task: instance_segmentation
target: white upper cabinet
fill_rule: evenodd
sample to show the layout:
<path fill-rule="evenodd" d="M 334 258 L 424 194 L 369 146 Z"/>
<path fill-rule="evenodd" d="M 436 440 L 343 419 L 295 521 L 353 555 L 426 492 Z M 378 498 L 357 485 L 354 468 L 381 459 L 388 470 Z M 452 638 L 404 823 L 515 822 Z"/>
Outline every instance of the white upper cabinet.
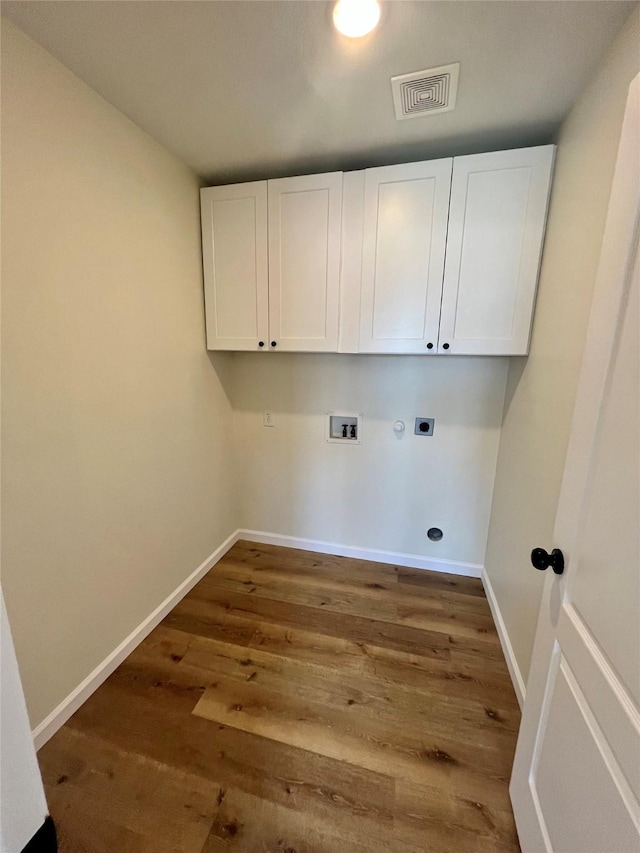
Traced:
<path fill-rule="evenodd" d="M 342 203 L 342 172 L 270 180 L 268 184 L 269 242 L 269 347 L 292 351 L 338 351 L 338 336 Z"/>
<path fill-rule="evenodd" d="M 436 353 L 445 255 L 452 160 L 452 158 L 369 169 L 364 171 L 364 183 L 359 351 L 375 353 Z"/>
<path fill-rule="evenodd" d="M 202 190 L 202 223 L 208 348 L 213 349 L 318 352 L 406 353 L 441 355 L 524 355 L 528 350 L 555 148 L 546 146 L 375 168 L 343 174 L 339 172 L 279 179 Z"/>
<path fill-rule="evenodd" d="M 268 339 L 267 183 L 263 181 L 236 185 L 201 189 L 201 207 L 205 292 L 207 347 L 214 350 L 254 350 Z"/>
<path fill-rule="evenodd" d="M 207 348 L 214 350 L 249 350 L 338 351 L 338 337 L 342 201 L 342 173 L 338 172 L 201 189 L 201 206 L 207 337 Z"/>
<path fill-rule="evenodd" d="M 438 352 L 455 354 L 502 355 L 527 354 L 540 261 L 555 147 L 547 146 L 454 158 Z"/>

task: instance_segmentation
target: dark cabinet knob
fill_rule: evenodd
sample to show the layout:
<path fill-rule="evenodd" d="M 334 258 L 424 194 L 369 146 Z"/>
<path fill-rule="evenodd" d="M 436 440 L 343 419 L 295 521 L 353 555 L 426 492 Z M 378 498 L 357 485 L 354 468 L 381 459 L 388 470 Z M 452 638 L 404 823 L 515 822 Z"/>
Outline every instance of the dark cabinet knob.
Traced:
<path fill-rule="evenodd" d="M 259 341 L 258 345 L 259 345 L 260 348 L 264 347 L 264 341 Z"/>
<path fill-rule="evenodd" d="M 427 349 L 429 349 L 429 350 L 433 349 L 433 343 L 429 342 L 427 345 Z"/>
<path fill-rule="evenodd" d="M 448 350 L 450 347 L 449 343 L 444 343 L 443 345 L 443 349 Z"/>
<path fill-rule="evenodd" d="M 277 346 L 277 342 L 275 341 L 271 341 L 271 347 L 275 347 L 274 348 Z"/>
<path fill-rule="evenodd" d="M 552 568 L 555 574 L 559 575 L 563 574 L 564 568 L 564 557 L 562 551 L 556 547 L 549 555 L 546 550 L 542 548 L 534 548 L 531 553 L 531 563 L 538 570 L 543 571 L 550 567 Z"/>

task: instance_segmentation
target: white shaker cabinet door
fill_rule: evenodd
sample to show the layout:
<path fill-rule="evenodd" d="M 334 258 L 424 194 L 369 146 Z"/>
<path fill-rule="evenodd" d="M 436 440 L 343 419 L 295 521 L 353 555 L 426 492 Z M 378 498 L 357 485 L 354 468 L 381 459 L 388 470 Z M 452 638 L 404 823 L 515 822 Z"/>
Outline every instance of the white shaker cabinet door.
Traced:
<path fill-rule="evenodd" d="M 276 351 L 337 352 L 338 343 L 342 199 L 342 172 L 274 179 L 268 182 L 269 228 L 269 348 Z"/>
<path fill-rule="evenodd" d="M 527 354 L 542 247 L 555 146 L 539 147 L 459 157 L 454 160 L 438 352 L 442 353 L 491 355 L 522 355 Z"/>
<path fill-rule="evenodd" d="M 209 350 L 255 350 L 268 348 L 268 272 L 267 181 L 261 181 L 234 185 L 201 189 L 201 204 L 207 340 Z"/>
<path fill-rule="evenodd" d="M 359 351 L 376 353 L 436 353 L 443 276 L 452 162 L 451 158 L 376 168 L 365 170 Z"/>

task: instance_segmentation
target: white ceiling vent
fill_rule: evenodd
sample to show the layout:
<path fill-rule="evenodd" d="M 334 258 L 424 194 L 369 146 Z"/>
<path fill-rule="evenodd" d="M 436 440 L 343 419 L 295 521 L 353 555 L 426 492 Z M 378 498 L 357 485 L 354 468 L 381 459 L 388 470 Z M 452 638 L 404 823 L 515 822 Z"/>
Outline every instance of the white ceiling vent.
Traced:
<path fill-rule="evenodd" d="M 453 110 L 455 106 L 457 91 L 459 71 L 459 62 L 449 65 L 392 77 L 391 80 L 396 119 L 400 120 L 419 117 Z"/>

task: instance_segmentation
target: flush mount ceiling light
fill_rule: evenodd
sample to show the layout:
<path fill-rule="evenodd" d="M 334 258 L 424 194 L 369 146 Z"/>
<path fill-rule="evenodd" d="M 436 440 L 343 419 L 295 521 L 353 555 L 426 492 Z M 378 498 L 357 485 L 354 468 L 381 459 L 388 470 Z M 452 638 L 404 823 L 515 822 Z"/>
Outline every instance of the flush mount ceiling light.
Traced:
<path fill-rule="evenodd" d="M 381 12 L 378 0 L 338 0 L 333 11 L 333 21 L 337 31 L 350 38 L 359 38 L 372 31 L 378 24 Z"/>

